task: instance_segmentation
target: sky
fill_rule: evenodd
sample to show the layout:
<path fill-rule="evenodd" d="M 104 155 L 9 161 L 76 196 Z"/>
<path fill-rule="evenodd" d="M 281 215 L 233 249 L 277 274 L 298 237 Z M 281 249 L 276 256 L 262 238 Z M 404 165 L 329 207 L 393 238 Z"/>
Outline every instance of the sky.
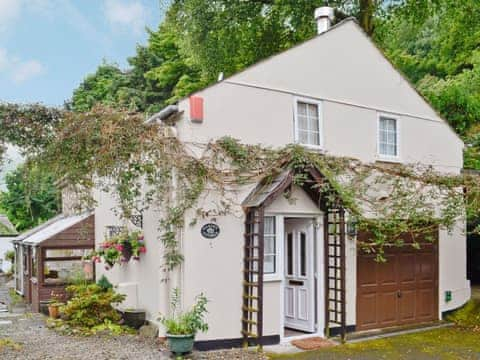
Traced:
<path fill-rule="evenodd" d="M 71 97 L 73 91 L 87 74 L 92 73 L 103 60 L 119 64 L 123 68 L 127 67 L 126 58 L 135 54 L 136 44 L 145 44 L 147 36 L 145 27 L 156 29 L 165 9 L 164 0 L 0 0 L 0 102 L 32 103 L 38 102 L 51 106 L 60 106 Z"/>

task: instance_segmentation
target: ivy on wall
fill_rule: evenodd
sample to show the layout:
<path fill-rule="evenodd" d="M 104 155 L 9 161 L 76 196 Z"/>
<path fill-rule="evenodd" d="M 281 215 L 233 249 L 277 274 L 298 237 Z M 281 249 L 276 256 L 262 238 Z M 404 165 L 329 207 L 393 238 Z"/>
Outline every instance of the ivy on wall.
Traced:
<path fill-rule="evenodd" d="M 480 215 L 480 186 L 477 176 L 468 174 L 456 175 L 440 174 L 432 168 L 419 165 L 408 165 L 365 164 L 355 159 L 335 157 L 308 151 L 301 146 L 291 145 L 276 149 L 255 145 L 245 145 L 230 137 L 214 140 L 207 144 L 185 144 L 174 138 L 165 136 L 161 125 L 147 125 L 142 114 L 97 107 L 87 113 L 59 112 L 36 106 L 23 109 L 19 134 L 13 130 L 18 107 L 0 106 L 0 121 L 10 120 L 10 132 L 1 132 L 2 140 L 24 145 L 26 137 L 32 136 L 36 150 L 28 154 L 33 162 L 58 174 L 65 174 L 65 183 L 82 192 L 81 198 L 85 206 L 95 206 L 91 189 L 96 188 L 112 194 L 118 202 L 118 213 L 127 220 L 132 214 L 154 206 L 162 210 L 159 222 L 159 237 L 164 247 L 164 270 L 168 273 L 184 260 L 178 248 L 177 232 L 185 226 L 185 215 L 188 210 L 200 217 L 206 213 L 199 206 L 199 199 L 206 191 L 218 195 L 218 210 L 225 215 L 238 206 L 231 194 L 241 186 L 272 180 L 286 168 L 295 170 L 294 184 L 302 186 L 307 180 L 306 172 L 313 166 L 327 178 L 324 184 L 314 186 L 330 201 L 335 201 L 338 196 L 350 214 L 357 219 L 359 229 L 368 231 L 370 236 L 358 245 L 376 254 L 379 261 L 383 261 L 383 250 L 389 246 L 421 246 L 418 239 L 428 237 L 437 226 L 451 231 L 458 220 Z M 407 232 L 414 240 L 413 244 L 405 244 L 401 238 Z M 26 132 L 25 127 L 35 129 L 33 133 Z M 337 194 L 329 199 L 329 194 Z"/>

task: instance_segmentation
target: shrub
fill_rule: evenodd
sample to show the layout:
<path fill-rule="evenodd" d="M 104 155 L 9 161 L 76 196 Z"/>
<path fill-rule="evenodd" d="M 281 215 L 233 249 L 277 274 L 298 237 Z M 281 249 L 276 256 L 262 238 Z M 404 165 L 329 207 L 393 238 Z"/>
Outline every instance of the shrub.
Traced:
<path fill-rule="evenodd" d="M 111 288 L 105 289 L 95 283 L 89 285 L 75 285 L 67 287 L 67 292 L 71 298 L 66 304 L 60 308 L 63 321 L 69 326 L 88 329 L 108 323 L 118 323 L 122 317 L 113 307 L 114 304 L 118 304 L 125 300 L 125 295 L 118 294 Z"/>
<path fill-rule="evenodd" d="M 208 325 L 205 320 L 204 317 L 207 312 L 206 305 L 208 301 L 202 293 L 196 297 L 196 302 L 190 310 L 186 312 L 182 312 L 179 308 L 180 298 L 180 293 L 179 289 L 174 289 L 171 303 L 173 312 L 172 317 L 160 317 L 159 320 L 165 327 L 167 331 L 167 334 L 174 335 L 194 335 L 199 331 L 204 332 L 208 330 Z"/>
<path fill-rule="evenodd" d="M 113 286 L 105 275 L 101 275 L 103 276 L 97 281 L 97 285 L 100 287 L 105 291 L 110 290 L 108 289 L 113 289 Z"/>
<path fill-rule="evenodd" d="M 461 327 L 466 328 L 470 330 L 480 332 L 480 300 L 470 300 L 461 308 L 457 310 L 448 317 L 448 320 L 452 321 L 457 325 Z"/>

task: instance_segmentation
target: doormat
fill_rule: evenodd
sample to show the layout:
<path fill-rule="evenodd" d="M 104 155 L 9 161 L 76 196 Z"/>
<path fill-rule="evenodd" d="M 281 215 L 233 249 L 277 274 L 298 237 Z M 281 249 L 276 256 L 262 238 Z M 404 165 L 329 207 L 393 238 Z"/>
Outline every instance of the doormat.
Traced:
<path fill-rule="evenodd" d="M 336 346 L 336 343 L 328 339 L 323 338 L 319 337 L 310 337 L 312 338 L 308 338 L 296 340 L 292 341 L 291 344 L 298 348 L 302 350 L 315 350 Z"/>

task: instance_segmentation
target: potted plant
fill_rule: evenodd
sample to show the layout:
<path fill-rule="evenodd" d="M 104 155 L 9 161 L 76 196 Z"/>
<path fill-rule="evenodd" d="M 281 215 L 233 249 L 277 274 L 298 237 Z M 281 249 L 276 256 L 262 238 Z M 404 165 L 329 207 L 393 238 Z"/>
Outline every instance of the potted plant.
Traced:
<path fill-rule="evenodd" d="M 185 312 L 179 310 L 180 294 L 179 289 L 174 289 L 171 302 L 172 308 L 172 313 L 171 317 L 160 317 L 159 319 L 166 329 L 166 335 L 168 342 L 170 351 L 175 354 L 185 354 L 191 352 L 193 348 L 195 336 L 198 331 L 206 332 L 208 329 L 208 325 L 205 320 L 205 316 L 208 311 L 206 307 L 208 300 L 202 293 L 196 297 L 196 302 L 190 310 Z"/>
<path fill-rule="evenodd" d="M 90 254 L 91 261 L 98 263 L 102 261 L 106 264 L 105 266 L 108 271 L 111 268 L 116 264 L 128 263 L 132 258 L 135 260 L 139 260 L 141 254 L 146 252 L 146 248 L 143 235 L 140 231 L 131 232 L 125 231 L 116 236 L 111 238 L 100 244 L 99 249 Z"/>
<path fill-rule="evenodd" d="M 50 317 L 54 319 L 57 319 L 60 315 L 59 307 L 63 305 L 62 299 L 63 297 L 63 294 L 52 291 L 51 293 L 51 297 L 48 304 L 48 312 Z"/>
<path fill-rule="evenodd" d="M 124 324 L 130 327 L 138 330 L 139 328 L 145 324 L 146 320 L 146 310 L 134 309 L 129 308 L 122 311 L 124 322 Z"/>

